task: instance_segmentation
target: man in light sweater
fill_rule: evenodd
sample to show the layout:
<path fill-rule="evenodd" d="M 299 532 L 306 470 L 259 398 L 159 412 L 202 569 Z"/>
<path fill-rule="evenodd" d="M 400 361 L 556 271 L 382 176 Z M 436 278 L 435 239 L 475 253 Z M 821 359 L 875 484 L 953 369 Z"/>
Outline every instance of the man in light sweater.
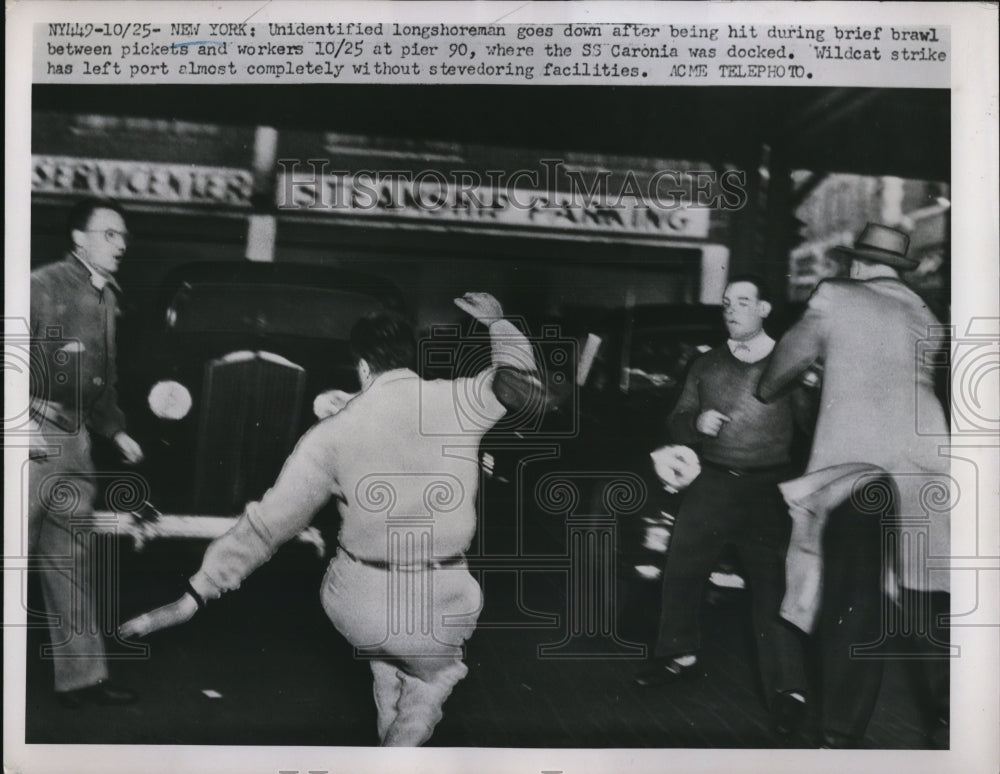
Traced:
<path fill-rule="evenodd" d="M 715 348 L 693 363 L 678 402 L 668 420 L 671 442 L 695 447 L 700 457 L 701 472 L 687 490 L 675 523 L 664 572 L 659 634 L 652 663 L 635 677 L 641 687 L 665 684 L 698 673 L 697 654 L 700 644 L 699 611 L 706 581 L 726 543 L 735 544 L 749 580 L 758 663 L 765 695 L 777 732 L 790 733 L 803 715 L 806 685 L 800 639 L 795 630 L 778 615 L 784 592 L 784 564 L 790 521 L 777 484 L 791 476 L 790 452 L 795 420 L 809 414 L 805 395 L 790 395 L 768 406 L 753 395 L 775 343 L 762 328 L 771 308 L 763 282 L 749 275 L 731 278 L 723 298 L 724 319 L 730 338 L 725 345 Z"/>
<path fill-rule="evenodd" d="M 480 587 L 468 570 L 464 554 L 475 534 L 479 441 L 506 411 L 494 393 L 494 379 L 498 366 L 534 371 L 532 347 L 514 325 L 503 319 L 500 304 L 488 293 L 468 293 L 455 303 L 489 328 L 494 365 L 473 378 L 424 381 L 411 369 L 417 352 L 410 323 L 385 313 L 360 320 L 350 335 L 362 391 L 345 403 L 326 405 L 326 417 L 301 438 L 276 482 L 259 503 L 250 503 L 238 524 L 208 547 L 200 570 L 190 580 L 187 593 L 177 601 L 122 625 L 123 635 L 141 635 L 188 620 L 207 601 L 235 588 L 283 544 L 307 526 L 317 511 L 332 498 L 338 501 L 342 520 L 338 553 L 330 564 L 320 592 L 324 610 L 341 633 L 372 666 L 380 743 L 385 746 L 417 746 L 427 741 L 442 716 L 443 703 L 468 670 L 462 660 L 462 645 L 474 630 L 482 602 Z"/>

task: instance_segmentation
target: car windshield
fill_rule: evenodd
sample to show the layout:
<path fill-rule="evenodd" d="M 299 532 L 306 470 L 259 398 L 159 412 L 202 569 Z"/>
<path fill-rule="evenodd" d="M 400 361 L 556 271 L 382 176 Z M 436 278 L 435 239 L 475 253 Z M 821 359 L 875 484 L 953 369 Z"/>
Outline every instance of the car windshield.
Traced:
<path fill-rule="evenodd" d="M 365 314 L 384 308 L 378 298 L 356 291 L 286 284 L 235 283 L 231 282 L 185 283 L 177 292 L 168 308 L 167 323 L 172 330 L 182 333 L 245 333 L 338 339 L 347 339 L 352 325 Z"/>

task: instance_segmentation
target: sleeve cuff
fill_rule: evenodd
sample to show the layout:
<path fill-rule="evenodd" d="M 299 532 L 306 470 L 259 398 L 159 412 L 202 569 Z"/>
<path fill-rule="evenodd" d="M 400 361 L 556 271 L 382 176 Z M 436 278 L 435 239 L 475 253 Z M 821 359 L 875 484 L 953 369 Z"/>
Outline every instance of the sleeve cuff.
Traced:
<path fill-rule="evenodd" d="M 217 585 L 211 580 L 205 572 L 201 570 L 190 578 L 189 582 L 192 588 L 205 600 L 218 599 L 221 595 L 221 591 Z"/>

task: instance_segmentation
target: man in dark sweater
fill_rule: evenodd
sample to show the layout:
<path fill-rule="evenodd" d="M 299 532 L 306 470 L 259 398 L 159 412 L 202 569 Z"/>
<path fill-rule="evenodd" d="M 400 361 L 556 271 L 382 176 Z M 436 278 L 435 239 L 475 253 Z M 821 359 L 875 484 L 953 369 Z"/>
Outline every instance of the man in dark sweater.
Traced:
<path fill-rule="evenodd" d="M 803 714 L 806 683 L 799 635 L 778 615 L 784 592 L 784 565 L 790 521 L 777 485 L 791 475 L 790 451 L 797 412 L 808 413 L 803 394 L 793 392 L 769 405 L 756 400 L 755 390 L 775 343 L 762 329 L 771 308 L 763 283 L 750 275 L 732 278 L 724 293 L 723 310 L 730 341 L 702 356 L 692 365 L 679 401 L 668 419 L 671 441 L 698 449 L 702 471 L 688 489 L 677 517 L 664 571 L 660 626 L 653 662 L 635 677 L 639 686 L 659 685 L 697 674 L 697 653 L 700 643 L 699 614 L 705 583 L 725 544 L 735 544 L 750 584 L 758 664 L 766 699 L 777 731 L 788 734 Z"/>

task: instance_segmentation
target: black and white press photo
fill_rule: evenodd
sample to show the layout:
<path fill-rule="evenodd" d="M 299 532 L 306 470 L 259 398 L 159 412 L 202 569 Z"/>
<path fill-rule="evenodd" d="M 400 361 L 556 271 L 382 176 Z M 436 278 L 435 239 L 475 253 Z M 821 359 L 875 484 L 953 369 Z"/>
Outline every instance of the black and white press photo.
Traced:
<path fill-rule="evenodd" d="M 101 748 L 107 763 L 204 770 L 335 771 L 352 747 L 366 766 L 456 765 L 452 757 L 542 771 L 683 766 L 885 767 L 887 751 L 917 768 L 996 762 L 995 737 L 977 726 L 995 696 L 996 578 L 995 469 L 997 448 L 996 163 L 996 115 L 971 98 L 996 89 L 996 68 L 970 83 L 968 39 L 996 48 L 996 33 L 961 38 L 985 18 L 970 5 L 881 8 L 869 21 L 853 3 L 807 11 L 796 3 L 713 7 L 580 4 L 594 19 L 551 8 L 461 4 L 447 21 L 426 4 L 219 9 L 199 15 L 188 4 L 149 3 L 149 8 L 57 5 L 20 23 L 25 71 L 8 97 L 8 242 L 5 349 L 5 567 L 5 712 L 12 771 L 45 771 Z"/>

